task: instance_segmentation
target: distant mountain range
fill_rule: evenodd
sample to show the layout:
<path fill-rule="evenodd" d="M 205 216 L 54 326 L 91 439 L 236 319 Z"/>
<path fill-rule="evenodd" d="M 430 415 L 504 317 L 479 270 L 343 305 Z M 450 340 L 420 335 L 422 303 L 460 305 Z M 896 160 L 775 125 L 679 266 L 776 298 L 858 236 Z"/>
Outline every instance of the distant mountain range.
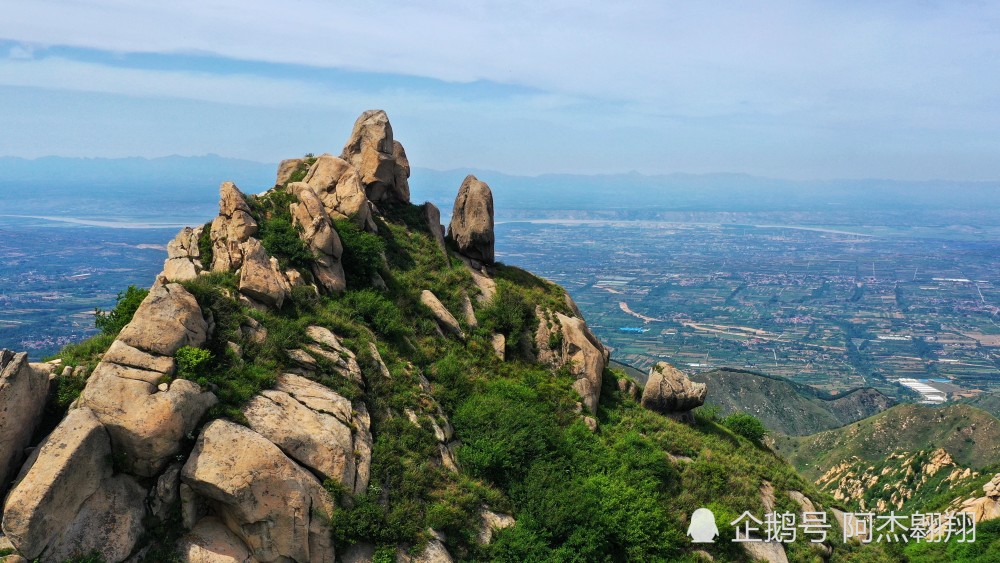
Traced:
<path fill-rule="evenodd" d="M 470 169 L 441 171 L 414 167 L 411 177 L 412 199 L 436 202 L 447 215 L 458 186 L 467 174 L 473 173 L 492 186 L 499 220 L 525 218 L 697 220 L 707 213 L 756 214 L 770 212 L 793 212 L 803 214 L 802 221 L 830 220 L 841 224 L 862 214 L 880 213 L 880 225 L 913 220 L 915 211 L 975 213 L 972 224 L 1000 224 L 1000 218 L 981 210 L 1000 208 L 1000 182 L 904 182 L 881 180 L 794 181 L 756 177 L 743 174 L 688 174 L 646 175 L 635 173 L 600 175 L 549 174 L 538 176 L 518 176 L 493 171 Z M 215 204 L 219 178 L 230 179 L 250 194 L 272 187 L 277 165 L 209 155 L 192 157 L 128 158 L 119 159 L 46 157 L 35 159 L 0 157 L 0 193 L 15 189 L 23 196 L 7 205 L 7 212 L 44 211 L 47 200 L 56 199 L 65 203 L 66 198 L 103 199 L 124 195 L 143 199 L 146 204 L 183 200 L 189 204 Z M 736 223 L 747 218 L 734 214 L 727 219 Z M 948 223 L 954 218 L 947 213 L 937 221 Z"/>

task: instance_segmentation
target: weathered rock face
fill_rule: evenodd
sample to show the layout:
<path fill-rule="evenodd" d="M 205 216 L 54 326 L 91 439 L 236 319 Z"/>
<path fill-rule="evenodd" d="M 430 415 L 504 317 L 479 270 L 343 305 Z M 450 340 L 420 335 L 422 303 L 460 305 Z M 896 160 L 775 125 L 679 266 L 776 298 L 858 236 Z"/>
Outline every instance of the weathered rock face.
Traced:
<path fill-rule="evenodd" d="M 479 544 L 486 545 L 491 544 L 493 533 L 507 528 L 517 524 L 512 515 L 494 512 L 485 507 L 480 510 L 481 525 L 477 540 Z"/>
<path fill-rule="evenodd" d="M 536 345 L 539 351 L 539 360 L 554 367 L 567 366 L 571 374 L 576 377 L 573 387 L 581 397 L 585 406 L 596 414 L 604 372 L 609 360 L 609 352 L 592 333 L 583 319 L 567 316 L 561 313 L 549 313 L 537 307 L 536 314 L 541 320 L 536 335 Z M 552 348 L 552 343 L 556 343 L 556 348 Z"/>
<path fill-rule="evenodd" d="M 240 272 L 239 288 L 241 293 L 258 302 L 268 306 L 280 309 L 285 300 L 290 294 L 290 287 L 274 258 L 269 258 L 259 240 L 250 237 L 240 249 L 243 256 L 243 266 Z"/>
<path fill-rule="evenodd" d="M 396 563 L 452 563 L 453 559 L 447 551 L 444 545 L 440 539 L 435 537 L 429 541 L 424 549 L 419 555 L 413 556 L 402 549 L 397 550 L 396 559 Z"/>
<path fill-rule="evenodd" d="M 200 254 L 199 241 L 204 228 L 200 227 L 193 229 L 186 226 L 175 238 L 168 243 L 167 248 L 168 257 L 164 264 L 163 276 L 170 281 L 185 281 L 195 279 L 203 269 Z"/>
<path fill-rule="evenodd" d="M 306 328 L 306 335 L 312 342 L 305 345 L 306 351 L 315 358 L 323 358 L 331 364 L 340 376 L 344 377 L 364 387 L 365 383 L 362 377 L 362 373 L 354 352 L 342 344 L 339 338 L 326 328 L 317 326 L 311 326 Z"/>
<path fill-rule="evenodd" d="M 145 506 L 146 490 L 130 476 L 123 474 L 110 477 L 102 481 L 96 491 L 80 507 L 72 523 L 63 531 L 56 544 L 46 551 L 44 559 L 54 561 L 65 561 L 80 554 L 101 553 L 103 561 L 114 562 L 124 561 L 130 554 L 144 532 L 143 519 L 146 514 Z"/>
<path fill-rule="evenodd" d="M 441 221 L 440 211 L 432 202 L 425 202 L 422 206 L 423 212 L 429 228 L 439 247 L 442 251 L 446 251 L 445 235 L 445 231 Z"/>
<path fill-rule="evenodd" d="M 291 190 L 300 202 L 291 204 L 290 209 L 294 223 L 300 227 L 300 236 L 309 246 L 315 260 L 312 270 L 319 283 L 329 292 L 339 292 L 346 289 L 346 279 L 341 259 L 343 248 L 340 237 L 335 229 L 323 203 L 309 185 L 297 182 Z"/>
<path fill-rule="evenodd" d="M 394 162 L 394 181 L 393 188 L 391 192 L 392 198 L 398 201 L 407 202 L 410 198 L 410 193 L 408 181 L 411 171 L 410 166 L 404 148 L 400 142 L 394 140 L 392 154 Z"/>
<path fill-rule="evenodd" d="M 122 331 L 91 376 L 80 398 L 80 405 L 90 409 L 107 429 L 115 448 L 130 470 L 141 476 L 155 476 L 179 449 L 182 438 L 194 429 L 203 413 L 216 402 L 215 396 L 191 382 L 181 379 L 174 380 L 162 392 L 158 385 L 162 377 L 174 371 L 173 355 L 183 346 L 200 347 L 207 338 L 208 326 L 194 297 L 180 285 L 157 283 L 140 305 L 132 321 Z"/>
<path fill-rule="evenodd" d="M 243 261 L 243 243 L 249 238 L 257 234 L 258 226 L 250 214 L 250 209 L 244 196 L 232 182 L 224 182 L 220 187 L 220 213 L 212 223 L 210 236 L 213 250 L 213 259 L 212 270 L 217 271 L 226 271 L 240 268 Z"/>
<path fill-rule="evenodd" d="M 409 202 L 409 189 L 407 184 L 397 185 L 397 178 L 409 177 L 409 164 L 401 145 L 393 141 L 392 127 L 384 110 L 368 110 L 361 114 L 355 123 L 352 133 L 343 150 L 341 158 L 351 164 L 358 172 L 368 198 L 372 202 L 390 201 Z"/>
<path fill-rule="evenodd" d="M 4 494 L 9 479 L 16 471 L 23 458 L 23 451 L 28 446 L 41 418 L 49 388 L 49 375 L 43 371 L 34 369 L 27 361 L 27 353 L 16 354 L 5 349 L 0 349 L 0 480 L 0 495 Z"/>
<path fill-rule="evenodd" d="M 168 376 L 173 374 L 176 368 L 176 363 L 173 357 L 152 354 L 133 347 L 120 340 L 115 340 L 104 355 L 103 360 L 120 366 L 153 372 Z M 146 319 L 135 319 L 135 322 L 143 323 Z"/>
<path fill-rule="evenodd" d="M 80 405 L 90 408 L 105 425 L 117 451 L 130 471 L 141 476 L 155 476 L 179 450 L 181 440 L 194 429 L 202 415 L 218 401 L 212 393 L 203 391 L 197 384 L 179 378 L 168 384 L 165 391 L 160 391 L 157 382 L 162 374 L 127 368 L 103 361 L 95 370 L 81 396 Z"/>
<path fill-rule="evenodd" d="M 660 362 L 650 370 L 650 374 L 642 394 L 641 403 L 645 408 L 669 415 L 681 415 L 703 404 L 707 393 L 707 388 L 705 384 L 693 382 L 681 372 L 666 362 Z"/>
<path fill-rule="evenodd" d="M 957 512 L 967 512 L 972 514 L 973 521 L 978 522 L 1000 518 L 1000 474 L 997 474 L 992 480 L 984 485 L 983 488 L 985 495 L 981 497 L 969 499 L 964 502 Z"/>
<path fill-rule="evenodd" d="M 277 561 L 286 558 L 302 562 L 333 562 L 335 556 L 328 522 L 335 508 L 317 478 L 284 455 L 278 447 L 253 430 L 222 420 L 214 420 L 206 426 L 199 437 L 194 450 L 182 470 L 182 480 L 200 495 L 212 501 L 226 526 L 249 546 L 254 557 L 263 562 Z"/>
<path fill-rule="evenodd" d="M 249 563 L 255 561 L 246 545 L 218 518 L 211 515 L 200 520 L 188 534 L 179 541 L 177 551 L 181 561 L 185 563 Z"/>
<path fill-rule="evenodd" d="M 458 321 L 433 293 L 428 290 L 423 290 L 420 297 L 421 303 L 428 307 L 435 317 L 439 325 L 448 332 L 464 339 L 465 336 Z"/>
<path fill-rule="evenodd" d="M 283 160 L 279 164 L 275 185 L 278 186 L 283 186 L 288 183 L 294 173 L 298 170 L 299 166 L 305 164 L 305 159 L 297 158 Z"/>
<path fill-rule="evenodd" d="M 132 321 L 119 333 L 118 340 L 134 348 L 150 353 L 162 356 L 172 356 L 183 346 L 197 347 L 204 343 L 207 337 L 208 326 L 194 297 L 179 284 L 166 284 L 157 282 L 152 288 L 137 310 Z"/>
<path fill-rule="evenodd" d="M 24 557 L 33 559 L 58 546 L 61 535 L 72 526 L 82 506 L 100 487 L 102 482 L 112 475 L 110 439 L 105 429 L 89 409 L 81 408 L 71 411 L 34 452 L 22 470 L 4 505 L 2 526 L 4 534 Z"/>
<path fill-rule="evenodd" d="M 452 217 L 447 234 L 462 255 L 485 264 L 492 264 L 494 260 L 494 212 L 492 192 L 487 184 L 478 180 L 475 176 L 470 175 L 465 178 L 460 188 L 454 204 Z"/>
<path fill-rule="evenodd" d="M 367 489 L 371 447 L 370 422 L 366 416 L 354 415 L 351 402 L 325 386 L 293 374 L 284 374 L 278 377 L 276 389 L 264 391 L 249 402 L 243 412 L 251 428 L 276 445 L 287 455 L 326 479 L 334 479 L 352 491 L 362 492 Z"/>
<path fill-rule="evenodd" d="M 371 205 L 367 197 L 358 172 L 350 163 L 343 159 L 324 153 L 318 158 L 302 181 L 313 189 L 317 195 L 323 202 L 327 212 L 333 219 L 352 219 L 358 227 L 373 231 L 375 227 L 371 213 Z M 293 182 L 287 188 L 296 189 Z"/>

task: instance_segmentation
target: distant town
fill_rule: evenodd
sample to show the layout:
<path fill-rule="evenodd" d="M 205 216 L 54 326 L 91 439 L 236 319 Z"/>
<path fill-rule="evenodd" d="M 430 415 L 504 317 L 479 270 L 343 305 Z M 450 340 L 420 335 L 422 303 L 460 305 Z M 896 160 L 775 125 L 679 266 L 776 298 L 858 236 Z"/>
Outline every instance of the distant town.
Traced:
<path fill-rule="evenodd" d="M 909 229 L 817 228 L 637 222 L 571 223 L 549 221 L 504 223 L 498 234 L 498 251 L 506 262 L 531 268 L 568 288 L 599 337 L 612 346 L 614 358 L 643 370 L 663 359 L 690 373 L 725 366 L 784 376 L 834 393 L 858 386 L 873 386 L 894 395 L 904 394 L 932 404 L 971 395 L 1000 383 L 1000 244 L 994 237 L 948 229 L 920 231 L 919 237 Z"/>

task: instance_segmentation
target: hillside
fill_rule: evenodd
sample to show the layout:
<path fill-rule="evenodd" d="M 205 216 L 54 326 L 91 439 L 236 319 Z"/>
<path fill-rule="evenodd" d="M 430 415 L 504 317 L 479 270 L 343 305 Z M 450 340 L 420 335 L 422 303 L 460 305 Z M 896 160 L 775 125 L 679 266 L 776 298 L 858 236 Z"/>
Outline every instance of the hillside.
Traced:
<path fill-rule="evenodd" d="M 825 395 L 811 387 L 782 378 L 748 371 L 729 369 L 719 369 L 692 375 L 691 380 L 707 384 L 708 391 L 707 405 L 716 405 L 724 416 L 737 412 L 746 412 L 758 417 L 770 430 L 789 435 L 807 435 L 843 426 L 874 415 L 892 406 L 893 400 L 872 388 L 857 389 L 835 396 Z"/>
<path fill-rule="evenodd" d="M 879 462 L 896 452 L 913 452 L 943 448 L 960 466 L 980 469 L 1000 461 L 1000 420 L 986 412 L 966 405 L 955 404 L 939 408 L 913 404 L 900 404 L 880 414 L 844 427 L 807 436 L 780 436 L 775 440 L 776 449 L 810 479 L 818 479 L 824 470 L 855 457 L 870 462 Z"/>
<path fill-rule="evenodd" d="M 562 288 L 494 260 L 493 203 L 490 187 L 469 175 L 459 189 L 446 237 L 437 207 L 409 202 L 408 161 L 383 112 L 371 110 L 359 118 L 341 156 L 309 156 L 282 162 L 274 188 L 259 196 L 246 195 L 229 181 L 222 185 L 218 217 L 198 228 L 182 230 L 168 246 L 169 258 L 151 289 L 123 289 L 116 307 L 97 316 L 100 335 L 64 350 L 47 363 L 29 363 L 24 354 L 0 353 L 0 473 L 6 475 L 0 553 L 1 561 L 252 561 L 698 561 L 700 550 L 721 561 L 834 559 L 864 561 L 883 556 L 883 547 L 807 542 L 734 544 L 731 522 L 744 512 L 825 510 L 835 505 L 772 451 L 706 417 L 690 416 L 691 396 L 681 405 L 667 384 L 645 392 L 640 406 L 637 389 L 608 364 L 608 356 Z M 686 535 L 689 516 L 700 506 L 715 511 L 720 538 L 715 544 L 692 545 Z"/>
<path fill-rule="evenodd" d="M 1000 417 L 1000 392 L 994 391 L 986 391 L 971 398 L 962 400 L 963 403 L 987 412 L 995 416 Z"/>

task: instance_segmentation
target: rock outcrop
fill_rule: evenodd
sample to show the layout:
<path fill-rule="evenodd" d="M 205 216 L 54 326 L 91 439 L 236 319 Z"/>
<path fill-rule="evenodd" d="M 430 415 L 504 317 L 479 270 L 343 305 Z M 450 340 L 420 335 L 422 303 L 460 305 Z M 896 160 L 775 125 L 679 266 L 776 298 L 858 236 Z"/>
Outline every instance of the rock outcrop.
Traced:
<path fill-rule="evenodd" d="M 291 460 L 275 445 L 253 430 L 224 420 L 216 420 L 206 425 L 182 471 L 182 480 L 196 493 L 212 501 L 226 526 L 246 544 L 255 558 L 262 562 L 278 561 L 287 558 L 295 561 L 315 563 L 333 563 L 335 555 L 329 525 L 334 506 L 317 478 Z"/>
<path fill-rule="evenodd" d="M 424 217 L 427 222 L 429 230 L 440 248 L 443 252 L 447 252 L 445 237 L 445 230 L 441 222 L 440 210 L 431 202 L 425 202 L 422 206 Z"/>
<path fill-rule="evenodd" d="M 984 496 L 965 500 L 956 512 L 963 512 L 971 514 L 974 521 L 979 522 L 1000 518 L 1000 474 L 997 474 L 988 482 L 983 486 Z"/>
<path fill-rule="evenodd" d="M 683 417 L 693 409 L 703 404 L 707 393 L 707 388 L 705 384 L 692 382 L 687 376 L 666 362 L 660 362 L 652 367 L 641 397 L 641 403 L 644 407 L 662 414 L 678 417 Z"/>
<path fill-rule="evenodd" d="M 145 494 L 126 476 L 112 477 L 110 436 L 98 419 L 89 409 L 80 408 L 71 411 L 33 453 L 22 470 L 4 505 L 2 526 L 4 534 L 21 554 L 30 559 L 42 557 L 45 561 L 61 561 L 69 557 L 77 546 L 86 545 L 97 549 L 107 561 L 121 561 L 130 553 L 141 530 Z M 108 508 L 116 503 L 115 514 L 99 514 L 102 507 Z M 91 519 L 104 525 L 84 531 Z M 120 493 L 116 500 L 112 490 Z"/>
<path fill-rule="evenodd" d="M 454 316 L 430 290 L 422 290 L 420 297 L 421 303 L 427 307 L 432 312 L 440 327 L 449 333 L 464 339 L 465 335 L 458 321 Z"/>
<path fill-rule="evenodd" d="M 573 386 L 590 412 L 596 413 L 603 379 L 603 374 L 609 360 L 609 352 L 590 330 L 583 319 L 543 310 L 539 307 L 535 311 L 540 320 L 535 337 L 537 347 L 539 351 L 539 360 L 555 367 L 565 366 L 576 379 Z"/>
<path fill-rule="evenodd" d="M 465 178 L 460 188 L 454 204 L 452 216 L 447 235 L 454 243 L 459 253 L 471 259 L 488 265 L 494 263 L 494 245 L 495 241 L 493 196 L 489 186 L 471 174 Z"/>
<path fill-rule="evenodd" d="M 241 253 L 243 257 L 243 265 L 240 271 L 239 289 L 242 294 L 254 300 L 267 306 L 280 309 L 285 300 L 290 296 L 291 288 L 280 268 L 276 259 L 268 255 L 259 240 L 250 237 L 241 247 Z"/>
<path fill-rule="evenodd" d="M 392 127 L 384 110 L 370 110 L 363 113 L 356 121 L 352 133 L 343 150 L 341 158 L 349 163 L 358 171 L 368 199 L 376 203 L 384 201 L 409 202 L 409 188 L 406 179 L 409 175 L 409 164 L 402 146 L 394 141 Z"/>
<path fill-rule="evenodd" d="M 249 402 L 243 410 L 250 427 L 281 449 L 285 454 L 323 478 L 337 480 L 348 490 L 360 493 L 367 489 L 372 443 L 369 420 L 363 405 L 355 411 L 350 401 L 325 386 L 293 374 L 282 374 L 278 379 L 275 389 L 264 391 Z"/>
<path fill-rule="evenodd" d="M 368 199 L 358 171 L 346 160 L 325 153 L 317 158 L 303 179 L 303 183 L 311 187 L 323 202 L 329 216 L 335 219 L 352 219 L 358 227 L 374 232 L 375 226 L 372 217 L 371 204 Z M 293 192 L 298 189 L 294 183 L 288 185 L 288 189 Z"/>
<path fill-rule="evenodd" d="M 194 297 L 179 284 L 165 284 L 158 282 L 140 305 L 132 321 L 120 333 L 118 339 L 95 369 L 81 395 L 79 404 L 90 409 L 107 429 L 116 450 L 130 469 L 140 476 L 155 476 L 179 449 L 182 438 L 194 429 L 203 413 L 216 402 L 215 396 L 189 381 L 176 378 L 161 391 L 160 380 L 172 370 L 174 354 L 183 346 L 200 347 L 207 339 L 208 325 Z"/>
<path fill-rule="evenodd" d="M 23 353 L 16 354 L 5 349 L 0 349 L 0 480 L 0 496 L 6 491 L 6 485 L 22 462 L 24 449 L 30 444 L 33 435 L 39 424 L 49 390 L 49 375 L 43 371 L 34 368 L 27 362 L 27 354 Z"/>
<path fill-rule="evenodd" d="M 201 260 L 199 243 L 204 227 L 191 228 L 186 226 L 175 238 L 168 243 L 167 248 L 168 257 L 164 264 L 163 275 L 167 280 L 179 282 L 195 279 L 203 271 L 203 265 Z"/>
<path fill-rule="evenodd" d="M 280 187 L 284 186 L 289 183 L 295 173 L 299 170 L 300 166 L 304 166 L 306 163 L 306 158 L 293 158 L 282 160 L 279 164 L 276 179 L 275 186 Z"/>
<path fill-rule="evenodd" d="M 232 182 L 224 182 L 220 187 L 220 213 L 212 222 L 210 228 L 210 239 L 212 243 L 213 254 L 213 261 L 211 266 L 213 271 L 223 271 L 236 270 L 242 266 L 244 253 L 243 243 L 258 233 L 258 225 L 252 217 L 245 197 Z"/>
<path fill-rule="evenodd" d="M 188 534 L 181 538 L 178 544 L 177 554 L 183 563 L 250 563 L 254 560 L 248 548 L 217 516 L 207 516 L 199 521 Z"/>
<path fill-rule="evenodd" d="M 292 203 L 290 209 L 294 222 L 300 229 L 300 236 L 309 246 L 315 260 L 312 271 L 317 281 L 329 292 L 339 292 L 346 289 L 346 280 L 341 258 L 343 251 L 341 240 L 322 202 L 313 190 L 307 184 L 297 183 L 289 190 L 299 199 L 298 203 Z"/>

